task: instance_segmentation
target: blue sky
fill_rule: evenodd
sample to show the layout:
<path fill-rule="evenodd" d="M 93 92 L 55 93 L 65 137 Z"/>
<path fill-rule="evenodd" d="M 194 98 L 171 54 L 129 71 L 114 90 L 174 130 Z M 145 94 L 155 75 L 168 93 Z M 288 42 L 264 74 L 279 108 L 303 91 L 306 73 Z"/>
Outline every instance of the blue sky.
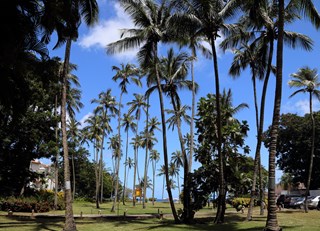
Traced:
<path fill-rule="evenodd" d="M 111 88 L 113 94 L 119 101 L 120 90 L 112 78 L 115 74 L 111 66 L 118 66 L 122 63 L 136 63 L 135 55 L 137 50 L 133 50 L 112 56 L 106 54 L 105 48 L 107 44 L 116 41 L 120 38 L 119 29 L 132 28 L 133 24 L 115 0 L 98 0 L 100 11 L 99 23 L 91 28 L 86 28 L 83 24 L 80 28 L 80 35 L 78 41 L 73 44 L 71 51 L 71 62 L 78 65 L 78 69 L 75 73 L 79 78 L 81 84 L 83 108 L 77 116 L 77 120 L 83 122 L 92 112 L 96 105 L 89 103 L 93 98 L 97 98 L 99 93 Z M 301 116 L 308 112 L 308 97 L 304 94 L 288 99 L 295 89 L 290 89 L 287 84 L 290 78 L 290 74 L 296 72 L 300 68 L 307 65 L 312 68 L 319 68 L 320 46 L 320 33 L 313 28 L 310 23 L 302 20 L 285 29 L 309 35 L 314 40 L 314 49 L 310 52 L 303 51 L 300 47 L 294 50 L 286 47 L 284 51 L 283 90 L 281 113 L 296 113 Z M 246 143 L 251 149 L 250 157 L 254 155 L 256 140 L 256 134 L 254 114 L 253 93 L 250 74 L 247 70 L 241 74 L 240 78 L 235 80 L 228 76 L 228 72 L 233 56 L 231 52 L 223 53 L 219 50 L 219 66 L 221 89 L 232 89 L 234 106 L 243 103 L 249 104 L 249 109 L 245 109 L 236 115 L 239 120 L 248 120 L 250 127 L 250 131 Z M 197 96 L 197 100 L 209 93 L 214 93 L 214 76 L 212 62 L 199 55 L 195 68 L 196 80 L 200 87 Z M 271 124 L 274 98 L 274 88 L 275 78 L 271 75 L 268 91 L 265 115 L 265 128 Z M 171 132 L 171 128 L 168 132 L 168 154 L 180 149 L 176 130 Z M 133 93 L 144 93 L 147 87 L 139 88 L 131 84 L 128 88 L 128 94 L 123 97 L 123 105 L 133 99 Z M 151 96 L 151 116 L 156 116 L 160 119 L 159 106 L 157 94 Z M 161 155 L 157 170 L 163 164 L 161 132 L 157 132 L 158 143 L 155 147 Z M 162 178 L 158 177 L 155 188 L 157 198 L 162 198 Z M 184 104 L 191 104 L 191 92 L 184 91 L 180 94 Z M 105 149 L 104 158 L 107 168 L 112 166 L 110 150 Z M 50 50 L 50 57 L 57 56 L 63 58 L 64 46 L 56 50 Z M 263 147 L 262 154 L 262 163 L 266 168 L 268 165 L 268 151 Z M 140 174 L 143 174 L 144 151 L 140 149 L 140 159 L 139 164 Z M 131 168 L 129 178 L 128 187 L 132 188 L 132 178 L 133 172 Z M 162 56 L 166 53 L 168 46 L 160 45 Z M 314 101 L 314 110 L 318 111 L 320 107 L 319 102 Z M 117 122 L 115 118 L 112 124 L 115 133 Z M 120 178 L 122 181 L 124 172 L 123 167 L 120 171 Z M 129 156 L 133 158 L 133 149 L 129 148 Z M 178 198 L 178 191 L 174 190 L 173 196 Z M 125 151 L 125 133 L 122 137 L 124 141 L 123 152 Z M 277 171 L 276 180 L 281 176 L 281 172 Z M 166 107 L 171 109 L 171 105 L 166 100 Z M 121 112 L 126 112 L 128 106 L 124 106 Z M 260 92 L 262 84 L 258 83 L 258 92 Z M 149 171 L 149 177 L 152 178 L 151 165 Z M 316 7 L 320 10 L 320 4 L 317 0 Z M 147 197 L 151 197 L 151 191 L 147 191 Z M 145 118 L 143 117 L 140 123 L 141 128 Z M 185 127 L 184 132 L 188 132 L 189 128 Z M 130 139 L 134 135 L 130 133 Z M 165 192 L 164 198 L 168 197 Z M 120 161 L 124 163 L 124 158 Z M 197 164 L 192 166 L 196 168 Z"/>

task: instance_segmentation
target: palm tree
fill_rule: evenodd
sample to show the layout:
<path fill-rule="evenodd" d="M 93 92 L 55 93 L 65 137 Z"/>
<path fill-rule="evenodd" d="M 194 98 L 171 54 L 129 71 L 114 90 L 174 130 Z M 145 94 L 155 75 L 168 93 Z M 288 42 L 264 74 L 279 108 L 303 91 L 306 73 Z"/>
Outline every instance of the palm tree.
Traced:
<path fill-rule="evenodd" d="M 136 130 L 136 124 L 133 122 L 134 118 L 135 117 L 128 115 L 130 114 L 124 114 L 123 119 L 122 128 L 123 126 L 126 133 L 126 146 L 125 161 L 127 161 L 128 157 L 128 149 L 129 133 L 129 129 L 133 132 L 137 131 Z M 124 206 L 125 204 L 125 195 L 126 185 L 126 181 L 127 175 L 126 168 L 125 166 L 124 178 L 124 182 L 123 195 L 122 200 Z"/>
<path fill-rule="evenodd" d="M 276 82 L 275 97 L 271 130 L 270 136 L 271 138 L 271 144 L 269 148 L 269 174 L 268 181 L 269 179 L 268 196 L 268 215 L 265 230 L 278 230 L 280 229 L 277 222 L 275 196 L 275 160 L 278 131 L 280 116 L 281 101 L 282 91 L 282 82 L 283 60 L 283 52 L 284 30 L 284 25 L 285 7 L 284 0 L 279 0 L 278 15 L 278 34 L 277 53 L 276 64 L 277 68 L 276 77 Z M 319 15 L 315 9 L 311 0 L 305 1 L 299 0 L 290 2 L 296 2 L 296 11 L 301 12 L 310 18 L 312 23 L 318 28 L 320 27 L 320 19 Z"/>
<path fill-rule="evenodd" d="M 67 126 L 68 128 L 67 132 L 69 137 L 69 141 L 71 139 L 75 144 L 80 142 L 81 131 L 79 130 L 80 122 L 76 121 L 73 117 L 70 117 L 70 121 L 69 119 Z M 76 181 L 75 177 L 76 173 L 75 174 L 74 156 L 74 152 L 72 152 L 71 160 L 72 168 L 72 174 L 73 178 L 72 183 L 73 181 L 73 188 L 72 186 L 73 192 L 72 197 L 73 201 L 75 197 L 76 185 Z"/>
<path fill-rule="evenodd" d="M 159 97 L 162 128 L 164 164 L 166 169 L 168 171 L 168 157 L 167 148 L 166 125 L 163 97 L 162 93 L 160 76 L 158 68 L 158 46 L 159 42 L 164 41 L 164 42 L 170 39 L 168 23 L 172 12 L 172 4 L 165 0 L 161 1 L 160 3 L 150 0 L 121 0 L 119 1 L 123 8 L 129 13 L 137 28 L 123 30 L 122 37 L 128 35 L 129 37 L 123 38 L 116 42 L 109 44 L 106 51 L 110 54 L 123 51 L 134 47 L 138 47 L 143 44 L 137 55 L 140 63 L 143 69 L 150 69 L 154 71 L 158 88 Z M 167 189 L 172 212 L 175 222 L 179 222 L 179 221 L 173 200 L 170 185 L 167 183 Z M 169 182 L 169 176 L 166 170 L 166 181 Z"/>
<path fill-rule="evenodd" d="M 152 199 L 153 197 L 152 204 L 154 205 L 155 198 L 154 198 L 155 182 L 156 169 L 156 165 L 160 158 L 160 153 L 156 150 L 152 149 L 154 150 L 151 150 L 150 154 L 149 159 L 152 163 L 153 180 L 152 181 L 153 186 L 152 191 Z"/>
<path fill-rule="evenodd" d="M 164 165 L 161 165 L 160 169 L 157 171 L 159 171 L 158 176 L 163 176 L 163 184 L 162 189 L 163 187 L 162 192 L 162 201 L 164 198 L 164 193 L 165 179 L 166 170 Z"/>
<path fill-rule="evenodd" d="M 191 51 L 191 58 L 190 62 L 191 68 L 192 94 L 191 112 L 190 131 L 190 140 L 194 140 L 194 127 L 195 107 L 196 101 L 195 94 L 196 96 L 197 86 L 195 81 L 194 70 L 194 62 L 197 61 L 197 49 L 199 49 L 206 58 L 212 58 L 212 54 L 211 53 L 202 43 L 205 39 L 197 34 L 192 34 L 192 31 L 191 34 L 187 34 L 187 36 L 183 35 L 181 38 L 177 38 L 178 42 L 181 46 L 188 46 L 188 47 Z M 190 142 L 188 163 L 189 171 L 191 173 L 193 156 L 194 147 L 194 143 Z"/>
<path fill-rule="evenodd" d="M 256 180 L 259 169 L 260 200 L 263 201 L 262 175 L 261 171 L 260 154 L 262 139 L 262 135 L 264 124 L 264 118 L 265 102 L 269 77 L 271 72 L 274 46 L 274 42 L 277 38 L 277 30 L 278 20 L 276 12 L 278 6 L 272 1 L 267 0 L 265 1 L 261 1 L 256 5 L 254 1 L 247 1 L 245 4 L 249 12 L 247 12 L 236 26 L 236 30 L 220 45 L 225 49 L 230 48 L 236 44 L 242 43 L 240 49 L 235 50 L 235 57 L 229 72 L 233 76 L 240 76 L 240 69 L 244 69 L 249 66 L 251 70 L 253 83 L 257 133 L 257 140 L 255 156 L 254 177 L 251 192 L 252 192 L 250 204 L 248 211 L 247 220 L 251 220 L 253 205 L 253 194 L 255 191 Z M 294 48 L 298 45 L 300 45 L 306 50 L 312 50 L 312 40 L 305 35 L 293 32 L 284 31 L 284 36 L 286 44 Z M 259 114 L 256 93 L 256 77 L 264 80 L 261 97 L 260 110 L 260 117 Z M 285 23 L 291 23 L 296 16 L 296 15 L 291 12 L 293 7 L 288 6 L 286 9 Z M 264 211 L 262 204 L 261 207 L 260 214 L 263 215 Z M 253 41 L 251 44 L 245 44 L 246 42 Z"/>
<path fill-rule="evenodd" d="M 180 192 L 179 175 L 179 171 L 180 167 L 183 167 L 184 165 L 184 163 L 185 159 L 184 159 L 181 151 L 177 150 L 177 151 L 172 153 L 171 158 L 171 163 L 173 163 L 175 165 L 176 171 L 174 171 L 176 176 L 177 176 L 177 180 L 178 186 L 179 198 L 180 196 Z"/>
<path fill-rule="evenodd" d="M 117 173 L 118 168 L 119 170 L 119 166 L 116 166 L 121 162 L 117 160 L 120 158 L 121 154 L 119 151 L 121 143 L 121 141 L 119 144 L 119 139 L 118 134 L 111 137 L 109 137 L 109 145 L 108 149 L 110 149 L 112 150 L 113 172 L 115 172 L 115 174 L 113 182 L 114 186 L 113 184 L 114 196 L 115 197 L 116 197 L 113 202 L 113 205 L 111 209 L 111 213 L 115 211 L 115 206 L 116 202 L 118 199 L 118 194 L 116 194 L 116 188 L 118 184 L 119 186 L 119 176 Z"/>
<path fill-rule="evenodd" d="M 320 83 L 318 78 L 317 69 L 311 69 L 308 67 L 302 67 L 295 73 L 291 74 L 292 80 L 289 81 L 289 86 L 292 87 L 301 88 L 293 93 L 290 98 L 299 93 L 309 93 L 309 103 L 310 115 L 312 127 L 312 134 L 311 151 L 310 153 L 308 177 L 306 183 L 305 204 L 304 202 L 305 208 L 305 212 L 308 212 L 307 200 L 309 193 L 313 164 L 314 149 L 315 143 L 315 120 L 313 114 L 313 110 L 312 97 L 315 96 L 320 101 L 320 91 L 316 88 L 320 88 Z"/>
<path fill-rule="evenodd" d="M 116 66 L 112 66 L 112 70 L 116 70 L 116 74 L 115 74 L 112 79 L 116 82 L 120 80 L 119 86 L 121 90 L 119 103 L 118 116 L 118 132 L 119 144 L 120 144 L 119 148 L 120 148 L 121 148 L 121 136 L 120 130 L 121 126 L 121 113 L 122 101 L 122 97 L 124 93 L 127 93 L 127 84 L 131 81 L 135 83 L 136 85 L 141 86 L 141 83 L 140 78 L 135 77 L 139 75 L 139 71 L 134 65 L 130 64 L 121 64 L 121 68 Z M 121 156 L 120 154 L 121 150 L 119 149 L 118 151 L 118 156 L 119 158 L 117 160 L 119 163 L 117 163 L 116 175 L 117 179 L 119 175 L 119 171 L 120 163 Z M 118 183 L 119 181 L 116 182 L 115 192 L 115 196 L 114 205 L 115 205 L 117 199 L 118 191 Z M 115 208 L 115 207 L 113 206 L 111 210 L 113 213 Z"/>
<path fill-rule="evenodd" d="M 102 130 L 101 137 L 100 160 L 100 164 L 99 175 L 100 180 L 99 180 L 101 188 L 100 191 L 100 201 L 102 204 L 103 198 L 103 156 L 104 144 L 105 136 L 106 136 L 112 132 L 112 127 L 111 129 L 110 123 L 111 117 L 114 117 L 118 112 L 116 99 L 111 94 L 111 89 L 107 89 L 107 91 L 105 92 L 100 92 L 98 96 L 98 99 L 95 99 L 91 100 L 91 103 L 96 103 L 99 105 L 95 108 L 94 113 L 101 118 L 101 126 Z"/>
<path fill-rule="evenodd" d="M 225 205 L 226 189 L 224 171 L 224 155 L 221 151 L 222 138 L 221 127 L 220 94 L 220 85 L 216 44 L 216 39 L 220 37 L 219 33 L 226 28 L 224 21 L 233 15 L 232 10 L 233 5 L 227 4 L 227 1 L 221 0 L 217 0 L 213 1 L 209 0 L 191 0 L 193 1 L 185 0 L 179 0 L 179 6 L 184 14 L 180 16 L 180 20 L 178 16 L 175 21 L 177 24 L 186 25 L 180 28 L 188 31 L 187 27 L 193 29 L 192 34 L 196 34 L 201 35 L 206 38 L 210 46 L 212 54 L 212 58 L 214 69 L 216 102 L 217 116 L 216 120 L 217 128 L 217 150 L 219 158 L 219 176 L 220 174 L 218 205 L 218 209 L 216 214 L 215 223 L 219 223 L 224 222 Z"/>
<path fill-rule="evenodd" d="M 100 164 L 99 155 L 99 151 L 102 145 L 101 146 L 102 140 L 101 141 L 104 128 L 101 125 L 102 117 L 101 117 L 96 114 L 95 115 L 91 115 L 88 119 L 84 120 L 87 125 L 83 130 L 85 138 L 89 140 L 93 143 L 94 149 L 94 159 L 95 167 L 96 187 L 96 193 L 95 197 L 96 203 L 96 208 L 99 208 L 99 187 L 100 183 L 99 178 L 99 162 Z"/>
<path fill-rule="evenodd" d="M 155 122 L 151 125 L 151 121 L 150 121 L 146 123 L 147 125 L 144 131 L 141 135 L 142 139 L 142 147 L 146 149 L 145 157 L 144 174 L 143 181 L 145 182 L 147 181 L 148 165 L 148 152 L 151 151 L 156 142 L 158 142 L 154 135 L 154 131 L 159 128 L 157 127 L 158 123 L 157 119 L 154 119 Z M 145 208 L 146 190 L 147 189 L 146 185 L 144 185 L 143 190 L 143 198 L 144 196 L 143 204 L 143 208 Z"/>
<path fill-rule="evenodd" d="M 44 10 L 46 14 L 52 15 L 52 11 L 57 14 L 49 20 L 47 25 L 45 25 L 46 32 L 47 35 L 51 34 L 55 29 L 58 34 L 58 42 L 55 48 L 66 42 L 65 55 L 62 74 L 62 90 L 61 113 L 62 140 L 64 157 L 64 169 L 65 191 L 66 210 L 65 211 L 65 223 L 64 230 L 76 230 L 76 225 L 74 221 L 72 203 L 72 199 L 70 181 L 70 173 L 68 157 L 68 150 L 66 126 L 67 81 L 72 41 L 76 40 L 78 36 L 78 29 L 83 18 L 88 26 L 93 25 L 98 19 L 98 5 L 96 0 L 82 0 L 60 1 L 61 0 L 55 2 L 55 4 L 48 4 L 45 6 L 54 6 Z"/>
<path fill-rule="evenodd" d="M 126 104 L 131 106 L 130 107 L 128 110 L 129 115 L 130 114 L 134 112 L 135 112 L 136 124 L 136 138 L 138 135 L 138 128 L 139 122 L 141 115 L 141 109 L 145 109 L 147 106 L 144 96 L 140 94 L 134 94 L 135 99 L 130 102 L 129 102 Z M 133 187 L 133 192 L 135 192 L 136 178 L 137 173 L 138 173 L 138 178 L 140 182 L 139 172 L 137 172 L 138 169 L 138 142 L 135 142 L 134 145 L 134 161 L 135 163 L 134 168 Z M 133 206 L 135 206 L 135 193 L 133 193 Z"/>
<path fill-rule="evenodd" d="M 133 159 L 130 157 L 128 157 L 125 162 L 124 165 L 125 163 L 125 168 L 128 168 L 128 170 L 124 184 L 125 185 L 127 185 L 129 173 L 129 171 L 133 166 L 134 168 L 135 162 L 134 164 L 134 159 Z M 134 190 L 133 193 L 134 195 Z M 123 194 L 125 194 L 124 192 Z"/>

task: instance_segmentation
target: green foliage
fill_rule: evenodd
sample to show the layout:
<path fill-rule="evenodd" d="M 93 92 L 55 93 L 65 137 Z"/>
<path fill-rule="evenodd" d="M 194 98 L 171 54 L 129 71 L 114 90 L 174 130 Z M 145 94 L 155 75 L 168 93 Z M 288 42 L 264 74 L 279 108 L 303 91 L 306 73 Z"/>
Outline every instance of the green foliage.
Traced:
<path fill-rule="evenodd" d="M 246 207 L 248 207 L 250 203 L 250 197 L 246 197 L 248 198 L 234 198 L 232 201 L 232 206 L 235 208 L 237 208 L 242 205 Z"/>
<path fill-rule="evenodd" d="M 196 211 L 205 206 L 211 194 L 219 189 L 219 170 L 217 152 L 217 129 L 216 124 L 212 121 L 216 121 L 216 116 L 215 95 L 209 93 L 206 98 L 202 97 L 198 104 L 198 117 L 196 121 L 196 125 L 199 145 L 195 148 L 195 159 L 201 163 L 201 167 L 194 171 L 194 173 L 189 175 L 189 183 L 193 201 L 191 208 Z M 221 101 L 222 137 L 222 152 L 224 153 L 225 159 L 224 173 L 228 189 L 233 192 L 238 191 L 242 186 L 243 182 L 239 181 L 240 173 L 245 171 L 247 174 L 250 170 L 249 166 L 245 166 L 246 161 L 238 161 L 241 159 L 246 160 L 246 157 L 238 152 L 238 149 L 242 148 L 246 154 L 249 150 L 249 147 L 244 144 L 244 139 L 249 129 L 246 121 L 240 122 L 232 116 L 245 105 L 241 104 L 236 107 L 232 107 L 231 91 L 226 92 L 224 91 Z M 241 191 L 241 193 L 247 191 L 249 187 L 245 188 L 247 189 Z"/>
<path fill-rule="evenodd" d="M 25 197 L 12 197 L 4 198 L 0 199 L 0 210 L 4 211 L 8 211 L 10 210 L 14 212 L 32 212 L 32 209 L 33 211 L 38 213 L 43 212 L 47 212 L 53 209 L 54 207 L 54 193 L 51 191 L 38 191 L 34 192 L 33 196 Z M 58 196 L 58 209 L 61 210 L 65 209 L 64 198 L 64 197 L 63 193 L 59 193 Z"/>
<path fill-rule="evenodd" d="M 277 164 L 280 169 L 292 176 L 292 183 L 300 182 L 304 182 L 307 178 L 309 166 L 309 158 L 306 158 L 306 154 L 311 152 L 312 126 L 310 120 L 310 114 L 306 114 L 303 116 L 287 113 L 289 114 L 283 114 L 280 121 L 278 142 L 276 155 L 277 157 Z M 310 189 L 316 189 L 320 187 L 320 116 L 320 112 L 314 113 L 316 129 L 314 156 L 314 161 Z M 270 127 L 264 134 L 264 142 L 266 147 L 268 148 L 270 144 Z"/>

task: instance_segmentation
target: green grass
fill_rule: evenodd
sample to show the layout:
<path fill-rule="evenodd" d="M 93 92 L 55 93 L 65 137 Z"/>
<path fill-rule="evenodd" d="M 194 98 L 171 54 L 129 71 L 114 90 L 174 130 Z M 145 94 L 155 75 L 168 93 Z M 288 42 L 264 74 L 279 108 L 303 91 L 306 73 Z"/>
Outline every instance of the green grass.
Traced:
<path fill-rule="evenodd" d="M 196 219 L 197 223 L 192 225 L 174 224 L 172 218 L 168 217 L 162 220 L 154 218 L 150 219 L 128 220 L 122 219 L 100 218 L 93 219 L 91 218 L 76 218 L 77 230 L 89 231 L 112 230 L 112 231 L 151 230 L 175 231 L 192 230 L 206 230 L 229 231 L 235 230 L 242 231 L 261 231 L 265 225 L 266 220 L 266 216 L 260 216 L 257 208 L 254 212 L 253 221 L 249 222 L 245 221 L 246 214 L 237 213 L 234 209 L 228 208 L 226 212 L 225 223 L 218 225 L 213 224 L 214 215 L 215 211 L 210 208 L 206 208 L 196 213 Z M 57 218 L 53 217 L 47 218 L 41 217 L 31 218 L 0 216 L 0 230 L 16 231 L 54 230 L 62 230 L 64 222 L 63 218 Z M 305 214 L 302 210 L 284 210 L 277 213 L 279 224 L 284 230 L 297 231 L 303 230 L 312 231 L 318 231 L 320 226 L 320 212 L 316 210 L 312 210 Z M 164 213 L 170 213 L 170 208 L 168 203 L 156 203 L 154 207 L 149 202 L 146 209 L 142 209 L 142 205 L 138 204 L 134 209 L 130 203 L 125 206 L 119 205 L 119 214 L 123 216 L 123 211 L 128 210 L 128 214 L 140 214 L 157 213 L 158 209 Z M 74 214 L 82 212 L 85 214 L 97 214 L 98 210 L 95 209 L 94 204 L 82 202 L 76 202 L 74 205 Z M 111 203 L 101 205 L 101 210 L 102 214 L 110 214 Z M 63 214 L 63 211 L 49 213 Z M 176 204 L 177 208 L 182 205 Z M 7 213 L 1 212 L 2 216 Z"/>

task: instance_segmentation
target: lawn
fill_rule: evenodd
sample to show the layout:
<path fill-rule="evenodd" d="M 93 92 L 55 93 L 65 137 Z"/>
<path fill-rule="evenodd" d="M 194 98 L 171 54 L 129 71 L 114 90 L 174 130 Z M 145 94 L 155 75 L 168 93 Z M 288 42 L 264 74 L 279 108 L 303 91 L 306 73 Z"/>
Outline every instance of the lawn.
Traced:
<path fill-rule="evenodd" d="M 77 230 L 90 231 L 111 230 L 115 231 L 119 230 L 123 231 L 140 230 L 161 230 L 169 231 L 192 230 L 206 230 L 229 231 L 236 230 L 261 231 L 265 225 L 266 220 L 266 216 L 260 216 L 257 208 L 254 212 L 253 221 L 249 222 L 245 222 L 246 213 L 238 213 L 232 208 L 227 208 L 225 222 L 226 223 L 218 225 L 213 224 L 214 214 L 215 211 L 210 208 L 206 208 L 196 213 L 196 219 L 197 223 L 192 225 L 174 224 L 171 217 L 167 216 L 162 220 L 155 218 L 130 220 L 123 217 L 123 212 L 127 210 L 127 214 L 153 214 L 161 211 L 165 214 L 170 213 L 170 208 L 168 203 L 156 203 L 154 207 L 149 202 L 146 209 L 142 209 L 142 205 L 138 204 L 134 209 L 130 203 L 125 206 L 119 205 L 119 212 L 120 218 L 106 218 L 102 217 L 94 218 L 76 218 Z M 63 230 L 63 218 L 49 217 L 21 217 L 11 216 L 13 217 L 3 216 L 7 213 L 0 212 L 0 230 L 16 231 L 33 230 Z M 301 231 L 299 230 L 318 231 L 320 226 L 320 212 L 316 210 L 312 210 L 305 214 L 302 210 L 282 210 L 278 215 L 279 224 L 284 230 Z M 84 214 L 96 214 L 100 213 L 104 215 L 110 214 L 111 203 L 106 203 L 101 206 L 101 212 L 94 208 L 94 204 L 82 202 L 76 202 L 74 205 L 74 214 L 78 214 L 81 212 Z M 63 210 L 58 212 L 51 212 L 47 214 L 63 214 Z M 176 204 L 177 208 L 182 205 Z M 117 211 L 114 215 L 117 215 Z"/>

